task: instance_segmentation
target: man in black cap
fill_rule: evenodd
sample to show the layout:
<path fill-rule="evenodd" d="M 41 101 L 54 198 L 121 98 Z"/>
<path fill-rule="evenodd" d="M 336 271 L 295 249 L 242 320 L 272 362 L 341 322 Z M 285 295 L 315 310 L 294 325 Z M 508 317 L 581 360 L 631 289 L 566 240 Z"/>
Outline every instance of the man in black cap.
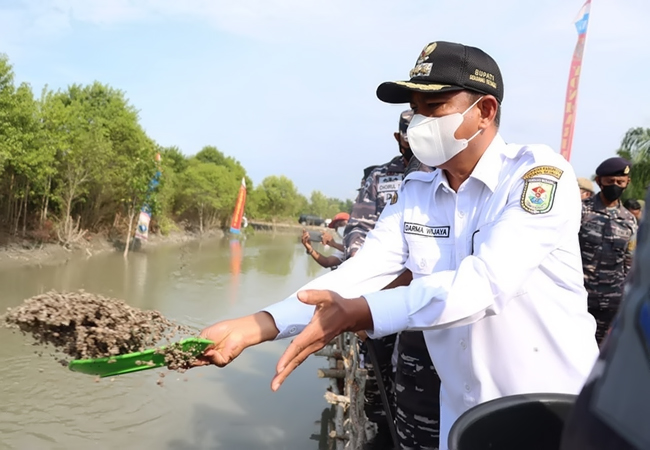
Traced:
<path fill-rule="evenodd" d="M 620 203 L 620 198 L 629 182 L 630 162 L 620 157 L 612 157 L 602 162 L 596 170 L 596 182 L 600 189 L 599 193 L 583 201 L 581 228 L 579 234 L 585 284 L 588 294 L 588 302 L 589 312 L 596 318 L 597 324 L 596 338 L 600 344 L 604 338 L 621 301 L 625 279 L 631 266 L 637 227 L 636 218 Z"/>
<path fill-rule="evenodd" d="M 491 57 L 478 48 L 442 41 L 429 43 L 420 54 L 408 81 L 381 83 L 376 92 L 380 100 L 390 103 L 410 103 L 415 113 L 407 131 L 410 148 L 421 163 L 440 170 L 411 173 L 383 211 L 374 229 L 367 234 L 363 247 L 336 270 L 314 280 L 285 299 L 249 316 L 217 323 L 200 334 L 216 343 L 201 356 L 202 362 L 226 366 L 246 348 L 268 340 L 294 338 L 277 364 L 271 387 L 275 391 L 304 360 L 344 331 L 365 331 L 372 339 L 407 330 L 422 330 L 429 353 L 441 380 L 440 401 L 440 450 L 447 449 L 448 432 L 457 418 L 473 406 L 499 397 L 537 392 L 578 394 L 599 353 L 594 336 L 595 320 L 588 312 L 579 249 L 580 201 L 575 172 L 567 161 L 546 145 L 507 144 L 499 133 L 499 113 L 504 91 L 499 67 Z M 409 269 L 414 280 L 407 286 L 381 290 Z"/>

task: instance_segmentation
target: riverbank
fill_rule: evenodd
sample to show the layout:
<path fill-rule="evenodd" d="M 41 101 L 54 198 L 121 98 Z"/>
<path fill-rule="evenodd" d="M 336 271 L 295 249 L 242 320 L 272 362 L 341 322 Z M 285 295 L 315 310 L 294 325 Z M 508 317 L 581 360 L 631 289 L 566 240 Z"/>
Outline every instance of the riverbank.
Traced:
<path fill-rule="evenodd" d="M 90 257 L 111 252 L 124 252 L 124 242 L 113 240 L 102 234 L 87 234 L 82 241 L 71 248 L 67 248 L 57 243 L 40 243 L 29 240 L 6 235 L 0 236 L 0 270 L 17 267 L 38 266 L 63 264 L 74 258 Z M 133 248 L 133 252 L 142 252 L 163 245 L 175 245 L 196 240 L 223 236 L 225 234 L 220 230 L 212 230 L 203 234 L 191 232 L 174 231 L 165 236 L 158 234 L 151 234 L 145 244 L 137 242 Z"/>
<path fill-rule="evenodd" d="M 17 267 L 53 265 L 63 264 L 74 258 L 82 257 L 86 258 L 111 252 L 123 252 L 124 242 L 114 240 L 103 234 L 88 234 L 77 244 L 72 248 L 66 248 L 57 243 L 40 243 L 29 239 L 11 236 L 7 234 L 0 234 L 0 270 Z M 175 245 L 202 239 L 224 237 L 224 231 L 216 229 L 202 233 L 176 230 L 165 235 L 157 234 L 150 234 L 149 239 L 143 244 L 136 242 L 133 252 L 140 252 L 163 245 Z M 256 233 L 269 233 L 294 234 L 299 237 L 303 228 L 324 231 L 326 227 L 304 226 L 293 222 L 278 222 L 250 221 L 248 225 Z"/>

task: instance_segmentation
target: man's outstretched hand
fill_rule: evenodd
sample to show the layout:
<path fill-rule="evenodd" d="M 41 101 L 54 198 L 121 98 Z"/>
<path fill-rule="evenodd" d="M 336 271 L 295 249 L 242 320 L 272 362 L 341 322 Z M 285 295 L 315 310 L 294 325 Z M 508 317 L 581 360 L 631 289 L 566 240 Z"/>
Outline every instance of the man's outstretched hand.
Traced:
<path fill-rule="evenodd" d="M 224 367 L 234 360 L 245 348 L 276 338 L 278 331 L 272 318 L 267 312 L 260 312 L 255 314 L 236 319 L 219 322 L 202 330 L 200 337 L 213 341 L 214 345 L 207 348 L 194 365 L 198 366 L 212 364 Z"/>
<path fill-rule="evenodd" d="M 342 332 L 347 331 L 355 331 L 372 329 L 372 317 L 366 301 L 363 297 L 352 299 L 344 299 L 335 292 L 323 290 L 308 290 L 297 293 L 298 299 L 303 303 L 315 306 L 314 314 L 310 322 L 304 329 L 290 344 L 280 359 L 276 367 L 276 374 L 272 381 L 271 387 L 273 391 L 277 391 L 286 378 L 310 355 L 321 349 Z"/>

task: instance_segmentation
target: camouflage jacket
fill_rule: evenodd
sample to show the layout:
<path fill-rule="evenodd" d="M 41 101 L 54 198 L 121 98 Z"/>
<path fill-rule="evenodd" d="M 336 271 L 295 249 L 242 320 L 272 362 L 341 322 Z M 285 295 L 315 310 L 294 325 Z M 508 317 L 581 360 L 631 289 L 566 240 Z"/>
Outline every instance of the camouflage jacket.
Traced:
<path fill-rule="evenodd" d="M 384 208 L 391 200 L 396 191 L 400 188 L 403 178 L 412 171 L 417 170 L 431 171 L 432 169 L 420 163 L 416 158 L 412 157 L 407 168 L 401 155 L 384 164 L 370 167 L 365 170 L 357 198 L 352 208 L 349 221 L 344 233 L 345 260 L 351 257 L 362 245 L 368 232 L 373 229 L 378 218 Z"/>
<path fill-rule="evenodd" d="M 599 193 L 583 201 L 581 227 L 579 233 L 579 240 L 581 248 L 585 285 L 590 298 L 590 307 L 604 309 L 617 308 L 623 293 L 624 281 L 630 269 L 636 240 L 637 222 L 633 215 L 619 203 L 617 207 L 607 208 L 603 205 Z"/>

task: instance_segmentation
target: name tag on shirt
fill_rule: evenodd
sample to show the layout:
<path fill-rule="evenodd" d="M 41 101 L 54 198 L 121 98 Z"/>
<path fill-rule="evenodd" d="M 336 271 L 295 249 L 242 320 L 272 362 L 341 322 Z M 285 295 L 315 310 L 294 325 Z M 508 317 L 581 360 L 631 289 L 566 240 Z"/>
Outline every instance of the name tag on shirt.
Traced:
<path fill-rule="evenodd" d="M 389 192 L 393 192 L 397 191 L 400 187 L 402 182 L 402 176 L 400 175 L 398 176 L 383 176 L 378 178 L 377 191 L 378 193 Z"/>
<path fill-rule="evenodd" d="M 422 236 L 426 237 L 441 238 L 449 238 L 450 232 L 450 226 L 438 226 L 434 227 L 408 222 L 404 222 L 404 234 L 409 234 Z"/>

